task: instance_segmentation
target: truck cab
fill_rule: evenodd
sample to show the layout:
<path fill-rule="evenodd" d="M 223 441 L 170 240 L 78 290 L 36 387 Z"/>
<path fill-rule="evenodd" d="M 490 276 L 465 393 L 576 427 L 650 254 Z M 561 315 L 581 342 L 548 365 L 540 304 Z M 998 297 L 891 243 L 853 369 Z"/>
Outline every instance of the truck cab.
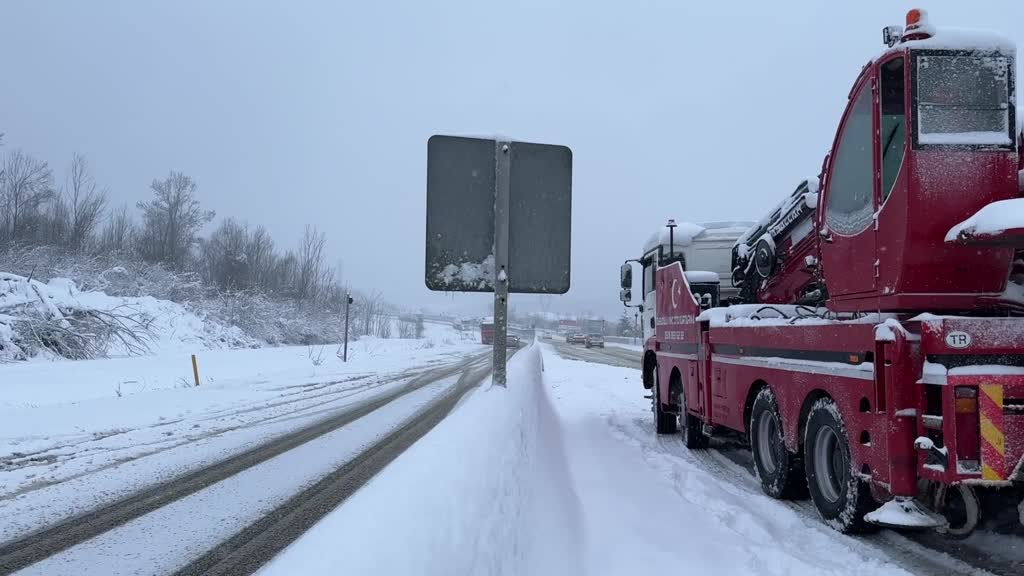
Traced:
<path fill-rule="evenodd" d="M 996 304 L 1005 289 L 1014 251 L 1012 246 L 990 246 L 980 251 L 975 247 L 945 240 L 949 230 L 989 204 L 1018 197 L 1018 159 L 1014 94 L 1015 45 L 990 33 L 970 33 L 944 29 L 937 33 L 922 11 L 912 11 L 906 31 L 887 29 L 888 49 L 862 69 L 849 94 L 848 103 L 826 161 L 817 215 L 821 266 L 832 310 L 846 312 L 928 309 L 934 311 L 980 309 Z"/>

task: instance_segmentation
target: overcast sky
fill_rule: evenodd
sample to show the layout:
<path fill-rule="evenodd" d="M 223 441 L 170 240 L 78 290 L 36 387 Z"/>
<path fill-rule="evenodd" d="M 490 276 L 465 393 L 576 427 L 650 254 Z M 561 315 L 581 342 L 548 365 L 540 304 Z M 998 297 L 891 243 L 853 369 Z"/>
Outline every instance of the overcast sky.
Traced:
<path fill-rule="evenodd" d="M 993 28 L 1015 39 L 1024 19 L 1024 1 L 689 2 L 488 2 L 484 1 L 214 2 L 57 2 L 0 0 L 0 132 L 5 132 L 4 150 L 19 148 L 49 161 L 61 177 L 74 151 L 85 153 L 116 204 L 146 198 L 150 181 L 177 169 L 197 179 L 201 202 L 224 216 L 267 226 L 282 246 L 295 246 L 307 222 L 328 233 L 330 251 L 345 280 L 359 290 L 379 289 L 393 302 L 437 308 L 448 305 L 482 314 L 489 296 L 430 294 L 423 285 L 426 140 L 433 134 L 502 134 L 521 140 L 569 145 L 574 152 L 572 289 L 567 297 L 546 297 L 546 308 L 617 315 L 617 265 L 640 252 L 643 241 L 670 216 L 682 220 L 758 219 L 807 175 L 817 175 L 858 70 L 882 48 L 881 28 L 902 21 L 908 7 L 927 8 L 935 25 Z M 513 296 L 512 303 L 542 305 L 535 297 Z"/>

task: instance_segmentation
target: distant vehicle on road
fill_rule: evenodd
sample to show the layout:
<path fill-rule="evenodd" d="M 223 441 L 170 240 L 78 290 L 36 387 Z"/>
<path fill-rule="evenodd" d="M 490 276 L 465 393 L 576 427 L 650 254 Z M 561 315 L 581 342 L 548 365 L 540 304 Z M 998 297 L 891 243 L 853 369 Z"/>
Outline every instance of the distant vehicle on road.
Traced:
<path fill-rule="evenodd" d="M 482 320 L 480 326 L 481 343 L 485 345 L 489 345 L 493 344 L 494 334 L 494 326 L 493 319 L 488 317 Z"/>
<path fill-rule="evenodd" d="M 522 341 L 520 337 L 516 335 L 507 335 L 506 347 L 519 347 L 522 345 Z"/>
<path fill-rule="evenodd" d="M 571 344 L 585 344 L 586 338 L 584 334 L 580 333 L 571 333 L 566 336 L 566 343 Z"/>
<path fill-rule="evenodd" d="M 541 338 L 545 340 L 551 340 L 552 336 L 550 332 L 544 332 L 541 334 Z"/>
<path fill-rule="evenodd" d="M 605 344 L 604 340 L 603 335 L 594 333 L 596 334 L 588 334 L 585 338 L 584 344 L 586 348 L 599 347 L 604 348 Z"/>

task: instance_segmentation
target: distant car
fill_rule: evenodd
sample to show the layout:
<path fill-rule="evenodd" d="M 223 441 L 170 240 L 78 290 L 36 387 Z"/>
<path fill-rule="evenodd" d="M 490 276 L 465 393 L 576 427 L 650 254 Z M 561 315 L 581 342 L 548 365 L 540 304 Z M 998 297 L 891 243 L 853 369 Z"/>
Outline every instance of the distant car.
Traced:
<path fill-rule="evenodd" d="M 520 337 L 515 335 L 508 335 L 506 341 L 506 347 L 520 347 L 522 344 Z"/>
<path fill-rule="evenodd" d="M 581 333 L 571 333 L 566 336 L 566 343 L 571 344 L 585 344 L 586 340 L 586 336 Z"/>
<path fill-rule="evenodd" d="M 550 340 L 552 339 L 552 335 L 548 332 L 545 332 L 541 334 L 541 338 L 545 340 Z"/>
<path fill-rule="evenodd" d="M 603 335 L 597 334 L 590 334 L 585 337 L 585 344 L 586 348 L 599 347 L 603 349 L 605 345 Z"/>

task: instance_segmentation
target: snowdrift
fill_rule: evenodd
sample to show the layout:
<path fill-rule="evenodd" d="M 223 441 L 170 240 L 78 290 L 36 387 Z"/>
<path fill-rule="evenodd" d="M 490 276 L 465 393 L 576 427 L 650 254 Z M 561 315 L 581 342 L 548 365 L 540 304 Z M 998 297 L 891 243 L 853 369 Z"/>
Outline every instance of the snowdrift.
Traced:
<path fill-rule="evenodd" d="M 257 342 L 245 336 L 238 328 L 227 328 L 217 323 L 204 320 L 189 312 L 181 304 L 149 297 L 113 297 L 101 292 L 83 292 L 69 279 L 55 278 L 46 283 L 12 274 L 0 272 L 0 361 L 24 360 L 33 357 L 84 359 L 110 355 L 123 356 L 186 346 L 203 349 L 253 346 Z"/>
<path fill-rule="evenodd" d="M 262 574 L 377 574 L 400 575 L 498 574 L 560 575 L 584 573 L 581 556 L 584 537 L 579 504 L 566 464 L 560 425 L 542 382 L 542 360 L 538 345 L 517 353 L 510 363 L 507 390 L 487 385 L 467 398 L 443 422 L 268 565 Z"/>

